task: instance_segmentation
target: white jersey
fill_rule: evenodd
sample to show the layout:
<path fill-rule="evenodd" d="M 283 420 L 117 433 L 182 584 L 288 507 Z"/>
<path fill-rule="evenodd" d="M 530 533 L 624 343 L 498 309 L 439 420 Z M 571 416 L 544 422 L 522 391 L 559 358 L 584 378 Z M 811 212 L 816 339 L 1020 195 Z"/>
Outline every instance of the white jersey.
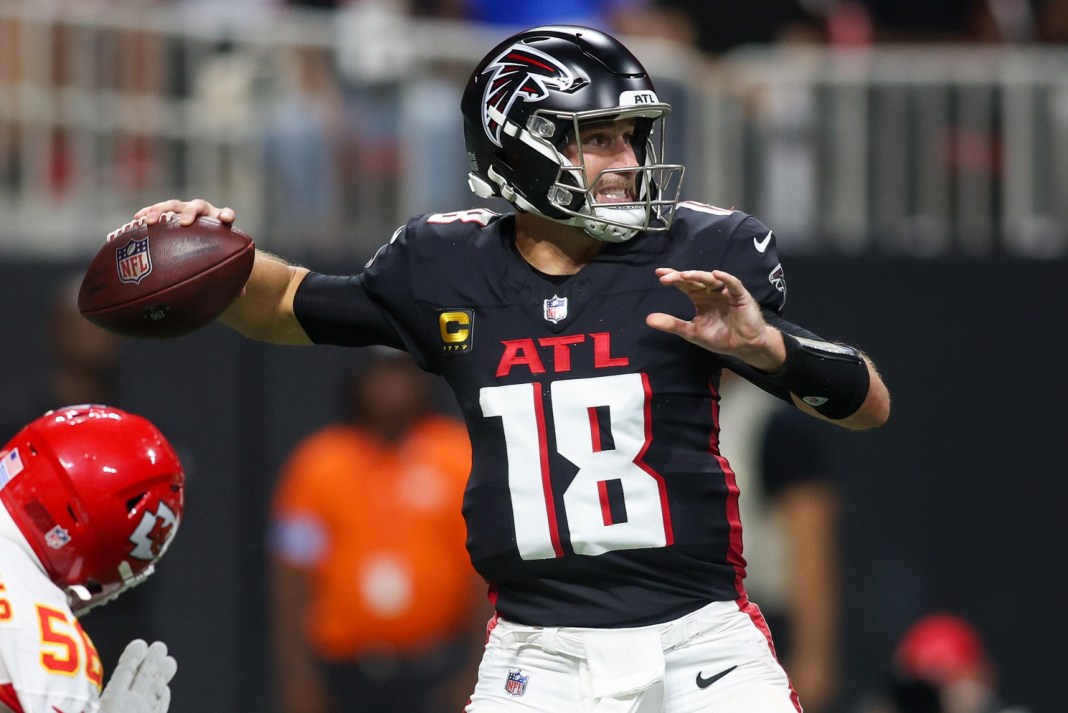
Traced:
<path fill-rule="evenodd" d="M 66 596 L 40 569 L 18 545 L 0 536 L 0 711 L 19 713 L 97 713 L 103 677 L 102 664 L 95 648 L 67 604 Z"/>

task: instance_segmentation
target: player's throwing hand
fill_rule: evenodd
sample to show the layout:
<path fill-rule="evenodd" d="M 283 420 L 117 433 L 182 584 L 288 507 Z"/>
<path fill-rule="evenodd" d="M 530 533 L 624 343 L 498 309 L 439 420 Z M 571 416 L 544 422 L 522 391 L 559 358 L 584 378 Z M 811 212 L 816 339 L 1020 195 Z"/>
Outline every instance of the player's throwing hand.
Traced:
<path fill-rule="evenodd" d="M 143 218 L 148 225 L 156 224 L 164 213 L 173 212 L 179 215 L 180 224 L 185 226 L 191 225 L 198 216 L 205 216 L 229 224 L 235 222 L 236 214 L 232 208 L 226 207 L 219 208 L 202 199 L 197 199 L 190 201 L 184 201 L 172 199 L 147 206 L 136 212 L 134 216 L 135 220 Z"/>

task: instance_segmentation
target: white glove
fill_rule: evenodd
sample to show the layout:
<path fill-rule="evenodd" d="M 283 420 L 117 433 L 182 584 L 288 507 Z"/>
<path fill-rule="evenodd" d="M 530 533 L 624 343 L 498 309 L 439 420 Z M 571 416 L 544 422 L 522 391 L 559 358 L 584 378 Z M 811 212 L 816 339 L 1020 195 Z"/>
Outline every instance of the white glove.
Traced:
<path fill-rule="evenodd" d="M 163 642 L 155 641 L 150 647 L 144 640 L 136 639 L 129 643 L 120 657 L 112 675 L 100 698 L 100 713 L 164 713 L 168 711 L 171 695 L 168 684 L 176 672 L 177 666 L 175 659 L 167 654 L 167 647 Z"/>

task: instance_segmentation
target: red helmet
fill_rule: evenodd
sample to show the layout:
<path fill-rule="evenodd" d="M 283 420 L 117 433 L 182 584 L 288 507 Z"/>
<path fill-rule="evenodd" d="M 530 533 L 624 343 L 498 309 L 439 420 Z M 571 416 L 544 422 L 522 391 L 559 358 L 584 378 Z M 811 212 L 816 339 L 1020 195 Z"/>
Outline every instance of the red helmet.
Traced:
<path fill-rule="evenodd" d="M 902 673 L 912 678 L 927 681 L 937 686 L 943 686 L 962 680 L 989 681 L 993 674 L 993 669 L 978 632 L 969 622 L 955 615 L 944 613 L 936 613 L 924 617 L 914 623 L 902 637 L 896 652 L 896 662 Z"/>
<path fill-rule="evenodd" d="M 82 613 L 146 579 L 177 533 L 184 504 L 184 471 L 172 446 L 153 424 L 141 417 L 108 406 L 80 405 L 51 411 L 22 428 L 0 451 L 0 499 L 53 581 L 67 591 L 74 613 Z"/>

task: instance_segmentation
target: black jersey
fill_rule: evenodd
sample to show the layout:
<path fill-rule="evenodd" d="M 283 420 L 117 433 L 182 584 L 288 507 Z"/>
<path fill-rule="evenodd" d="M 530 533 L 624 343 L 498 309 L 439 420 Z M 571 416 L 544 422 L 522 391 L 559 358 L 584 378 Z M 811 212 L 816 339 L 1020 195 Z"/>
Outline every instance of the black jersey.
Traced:
<path fill-rule="evenodd" d="M 463 503 L 472 563 L 496 593 L 496 608 L 506 619 L 531 625 L 606 627 L 638 626 L 670 620 L 712 601 L 744 597 L 744 562 L 734 474 L 718 450 L 718 381 L 727 359 L 646 325 L 645 315 L 660 311 L 690 320 L 695 307 L 679 290 L 659 284 L 655 268 L 724 270 L 740 278 L 772 318 L 785 303 L 786 287 L 772 232 L 752 216 L 695 203 L 680 203 L 671 230 L 609 245 L 577 274 L 563 278 L 538 274 L 514 247 L 514 215 L 477 210 L 417 217 L 398 230 L 357 277 L 308 276 L 297 293 L 296 315 L 314 342 L 355 345 L 382 342 L 405 347 L 425 369 L 443 376 L 456 395 L 471 436 L 474 460 Z"/>

